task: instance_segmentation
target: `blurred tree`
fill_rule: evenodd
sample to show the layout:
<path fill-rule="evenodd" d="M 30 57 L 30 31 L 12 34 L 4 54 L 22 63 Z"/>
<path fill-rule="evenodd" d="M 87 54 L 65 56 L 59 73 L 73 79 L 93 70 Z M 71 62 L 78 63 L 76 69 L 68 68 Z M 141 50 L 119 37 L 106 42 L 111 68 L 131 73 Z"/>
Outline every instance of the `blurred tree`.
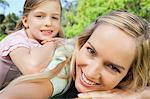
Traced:
<path fill-rule="evenodd" d="M 3 24 L 4 18 L 5 20 L 5 15 L 4 14 L 0 14 L 0 36 L 4 33 L 6 28 L 5 27 Z"/>
<path fill-rule="evenodd" d="M 72 21 L 73 16 L 77 15 L 76 14 L 76 12 L 77 2 L 75 1 L 70 1 L 64 0 L 64 4 L 63 13 L 63 18 L 62 16 L 63 20 L 62 19 L 63 23 L 62 21 L 63 25 L 64 26 L 68 25 L 66 24 L 73 25 L 74 23 L 73 19 Z"/>
<path fill-rule="evenodd" d="M 69 21 L 64 28 L 65 28 L 65 32 L 67 37 L 72 37 L 81 33 L 85 27 L 87 27 L 92 21 L 96 19 L 97 16 L 101 16 L 101 15 L 105 14 L 114 10 L 128 10 L 130 12 L 135 13 L 135 14 L 140 16 L 150 21 L 150 0 L 78 0 L 77 3 L 77 7 L 75 8 L 70 8 L 69 11 L 66 11 L 64 16 L 65 16 L 66 19 L 64 19 Z M 75 12 L 77 13 L 74 13 Z"/>
<path fill-rule="evenodd" d="M 5 19 L 3 23 L 6 28 L 5 29 L 5 33 L 8 34 L 13 31 L 15 30 L 16 24 L 19 18 L 19 17 L 14 14 L 16 13 L 9 13 L 5 18 Z"/>
<path fill-rule="evenodd" d="M 0 41 L 4 36 L 5 38 L 4 32 L 5 34 L 6 27 L 3 23 L 3 22 L 5 18 L 5 13 L 6 7 L 9 7 L 9 3 L 5 0 L 0 0 L 0 7 L 2 7 L 3 11 L 4 12 L 0 12 L 1 13 L 3 14 L 0 14 Z"/>
<path fill-rule="evenodd" d="M 14 13 L 9 13 L 5 18 L 2 23 L 1 25 L 0 23 L 0 32 L 1 36 L 3 34 L 8 34 L 15 30 L 16 24 L 19 18 L 18 19 L 18 15 L 17 17 Z"/>
<path fill-rule="evenodd" d="M 76 23 L 75 22 L 74 16 L 76 16 L 77 10 L 77 0 L 72 0 L 70 1 L 66 0 L 62 0 L 63 4 L 62 20 L 62 24 L 64 28 L 64 30 L 67 26 L 71 26 Z M 69 38 L 71 36 L 70 34 Z"/>
<path fill-rule="evenodd" d="M 5 15 L 4 14 L 0 14 L 0 23 L 1 25 L 4 19 L 5 19 Z"/>

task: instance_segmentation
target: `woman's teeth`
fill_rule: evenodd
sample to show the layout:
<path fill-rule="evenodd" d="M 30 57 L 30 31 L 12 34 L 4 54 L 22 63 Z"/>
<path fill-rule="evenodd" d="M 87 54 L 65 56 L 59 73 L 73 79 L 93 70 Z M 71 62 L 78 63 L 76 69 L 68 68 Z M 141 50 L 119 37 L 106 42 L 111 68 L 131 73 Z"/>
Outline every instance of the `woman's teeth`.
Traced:
<path fill-rule="evenodd" d="M 96 85 L 96 83 L 87 79 L 84 73 L 82 73 L 82 78 L 84 82 L 90 85 Z"/>

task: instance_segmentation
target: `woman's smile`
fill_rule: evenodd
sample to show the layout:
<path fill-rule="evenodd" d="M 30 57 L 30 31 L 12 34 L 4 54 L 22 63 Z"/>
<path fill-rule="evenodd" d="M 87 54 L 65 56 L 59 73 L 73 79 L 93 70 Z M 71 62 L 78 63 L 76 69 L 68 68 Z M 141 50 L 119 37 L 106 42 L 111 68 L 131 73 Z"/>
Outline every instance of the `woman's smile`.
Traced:
<path fill-rule="evenodd" d="M 99 84 L 94 82 L 94 81 L 89 80 L 85 74 L 85 72 L 84 74 L 81 68 L 81 77 L 80 78 L 81 84 L 87 87 L 96 86 L 94 85 L 99 85 Z"/>

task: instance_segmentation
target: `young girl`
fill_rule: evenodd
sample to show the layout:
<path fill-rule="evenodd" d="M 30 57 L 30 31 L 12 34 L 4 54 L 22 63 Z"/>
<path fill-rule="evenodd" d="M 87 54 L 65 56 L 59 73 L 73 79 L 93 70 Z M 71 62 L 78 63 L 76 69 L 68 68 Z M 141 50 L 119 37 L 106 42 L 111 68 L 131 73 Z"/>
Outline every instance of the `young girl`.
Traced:
<path fill-rule="evenodd" d="M 130 13 L 122 11 L 115 11 L 107 15 L 100 17 L 93 23 L 91 25 L 78 39 L 77 45 L 74 49 L 70 44 L 62 46 L 57 49 L 52 61 L 51 62 L 45 72 L 32 75 L 24 76 L 20 77 L 12 82 L 12 83 L 1 92 L 0 97 L 9 99 L 7 98 L 15 99 L 19 98 L 24 99 L 45 99 L 52 96 L 64 98 L 70 98 L 77 97 L 78 93 L 83 93 L 97 91 L 106 91 L 110 90 L 117 89 L 124 91 L 125 90 L 129 90 L 133 92 L 137 91 L 146 87 L 149 82 L 150 56 L 150 37 L 149 26 L 148 22 L 144 21 L 138 17 Z M 95 96 L 93 94 L 90 98 Z M 68 74 L 68 78 L 62 78 L 67 77 Z"/>
<path fill-rule="evenodd" d="M 56 37 L 63 37 L 63 33 L 61 29 L 60 23 L 61 15 L 61 10 L 62 10 L 60 1 L 58 0 L 26 0 L 24 5 L 23 16 L 21 21 L 18 25 L 17 27 L 18 31 L 15 32 L 5 38 L 0 44 L 0 89 L 6 86 L 10 81 L 19 76 L 23 74 L 30 74 L 39 72 L 43 69 L 47 67 L 48 64 L 51 60 L 54 52 L 60 40 Z"/>

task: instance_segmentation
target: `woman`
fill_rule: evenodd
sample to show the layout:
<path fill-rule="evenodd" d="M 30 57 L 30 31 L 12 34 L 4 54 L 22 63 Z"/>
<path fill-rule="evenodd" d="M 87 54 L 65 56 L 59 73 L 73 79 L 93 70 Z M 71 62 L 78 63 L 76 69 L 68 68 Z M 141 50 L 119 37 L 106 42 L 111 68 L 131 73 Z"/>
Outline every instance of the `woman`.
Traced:
<path fill-rule="evenodd" d="M 45 72 L 37 74 L 20 77 L 13 82 L 1 92 L 0 97 L 5 98 L 17 99 L 18 98 L 25 99 L 29 98 L 34 99 L 39 98 L 37 99 L 42 99 L 54 96 L 57 97 L 69 97 L 74 98 L 72 97 L 77 97 L 78 93 L 82 93 L 94 91 L 106 91 L 116 89 L 124 91 L 126 90 L 130 90 L 134 92 L 139 90 L 145 88 L 149 81 L 150 55 L 149 26 L 148 22 L 144 21 L 138 17 L 130 13 L 122 11 L 115 11 L 107 15 L 100 17 L 93 23 L 91 25 L 78 39 L 78 41 L 75 47 L 69 47 L 72 45 L 67 44 L 57 49 L 55 53 L 54 57 L 52 61 L 48 67 Z M 17 92 L 13 90 L 18 89 Z M 71 89 L 72 93 L 69 92 Z M 73 51 L 73 54 L 70 53 Z"/>

